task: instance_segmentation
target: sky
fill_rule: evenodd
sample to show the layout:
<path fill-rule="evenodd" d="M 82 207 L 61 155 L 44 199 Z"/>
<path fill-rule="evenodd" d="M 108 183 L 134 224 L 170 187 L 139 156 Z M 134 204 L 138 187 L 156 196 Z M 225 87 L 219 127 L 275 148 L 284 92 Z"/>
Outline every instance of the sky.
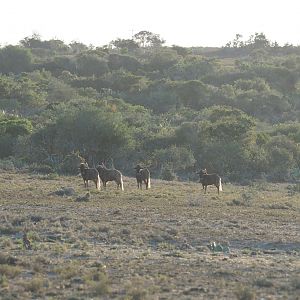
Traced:
<path fill-rule="evenodd" d="M 81 42 L 87 45 L 102 46 L 117 38 L 130 39 L 135 33 L 144 30 L 157 34 L 166 41 L 166 45 L 176 45 L 184 47 L 201 46 L 221 47 L 235 38 L 236 33 L 243 36 L 242 40 L 247 40 L 252 35 L 263 32 L 270 41 L 277 41 L 281 46 L 287 43 L 300 46 L 300 0 L 180 0 L 80 0 L 1 0 L 0 29 L 0 45 L 16 44 L 24 38 L 36 33 L 40 35 L 43 40 L 58 38 L 68 44 L 73 41 Z"/>

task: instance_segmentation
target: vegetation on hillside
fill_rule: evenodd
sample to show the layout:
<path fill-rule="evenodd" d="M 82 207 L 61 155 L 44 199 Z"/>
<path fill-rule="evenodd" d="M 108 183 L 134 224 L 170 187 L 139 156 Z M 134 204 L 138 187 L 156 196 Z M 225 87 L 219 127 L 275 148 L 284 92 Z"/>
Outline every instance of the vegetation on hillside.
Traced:
<path fill-rule="evenodd" d="M 43 166 L 56 172 L 66 173 L 75 169 L 65 164 L 71 155 L 84 157 L 91 165 L 104 160 L 113 161 L 115 166 L 133 175 L 133 166 L 138 162 L 150 166 L 153 176 L 165 179 L 176 178 L 193 179 L 194 171 L 200 167 L 205 167 L 211 172 L 217 172 L 229 180 L 241 181 L 261 177 L 273 180 L 300 179 L 300 47 L 291 45 L 280 46 L 275 42 L 269 41 L 263 33 L 257 33 L 246 41 L 239 35 L 222 48 L 186 48 L 175 45 L 170 47 L 164 46 L 165 42 L 159 35 L 142 30 L 131 39 L 117 39 L 102 47 L 88 46 L 76 41 L 68 44 L 56 39 L 46 41 L 36 34 L 25 38 L 17 45 L 11 45 L 0 48 L 0 154 L 0 159 L 11 167 Z"/>

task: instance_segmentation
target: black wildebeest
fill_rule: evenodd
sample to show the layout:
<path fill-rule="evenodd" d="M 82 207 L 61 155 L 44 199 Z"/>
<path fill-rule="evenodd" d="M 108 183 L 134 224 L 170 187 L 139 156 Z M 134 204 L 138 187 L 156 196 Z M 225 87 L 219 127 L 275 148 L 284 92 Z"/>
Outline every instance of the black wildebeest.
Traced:
<path fill-rule="evenodd" d="M 149 189 L 151 186 L 150 176 L 150 172 L 147 168 L 143 168 L 139 165 L 138 165 L 134 168 L 136 171 L 136 176 L 137 184 L 138 188 L 142 189 L 142 183 L 144 182 L 146 186 L 146 189 Z"/>
<path fill-rule="evenodd" d="M 123 192 L 124 190 L 123 181 L 122 177 L 122 173 L 118 170 L 113 168 L 114 169 L 107 169 L 103 162 L 96 167 L 97 171 L 98 170 L 100 178 L 103 184 L 104 188 L 106 188 L 106 183 L 109 181 L 115 181 L 117 185 L 117 189 L 118 188 L 120 187 Z"/>
<path fill-rule="evenodd" d="M 222 186 L 221 177 L 215 173 L 211 174 L 208 174 L 206 169 L 202 169 L 196 174 L 199 174 L 200 180 L 200 182 L 205 190 L 205 194 L 208 185 L 214 185 L 217 187 L 218 193 L 219 195 L 219 191 L 222 191 Z"/>
<path fill-rule="evenodd" d="M 97 169 L 93 168 L 89 168 L 87 164 L 85 163 L 81 163 L 79 168 L 84 182 L 84 185 L 87 189 L 88 187 L 88 181 L 91 180 L 95 183 L 97 189 L 100 190 L 100 178 Z"/>

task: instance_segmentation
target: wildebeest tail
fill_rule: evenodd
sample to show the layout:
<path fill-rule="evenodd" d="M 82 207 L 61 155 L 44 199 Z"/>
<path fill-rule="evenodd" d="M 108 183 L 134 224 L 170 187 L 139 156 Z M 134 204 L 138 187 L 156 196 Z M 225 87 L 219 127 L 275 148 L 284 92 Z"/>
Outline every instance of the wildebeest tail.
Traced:
<path fill-rule="evenodd" d="M 99 191 L 101 187 L 101 183 L 99 173 L 97 176 L 97 188 Z"/>
<path fill-rule="evenodd" d="M 120 178 L 121 190 L 124 191 L 123 181 L 122 174 Z"/>
<path fill-rule="evenodd" d="M 219 179 L 219 191 L 223 191 L 222 188 L 221 176 Z"/>

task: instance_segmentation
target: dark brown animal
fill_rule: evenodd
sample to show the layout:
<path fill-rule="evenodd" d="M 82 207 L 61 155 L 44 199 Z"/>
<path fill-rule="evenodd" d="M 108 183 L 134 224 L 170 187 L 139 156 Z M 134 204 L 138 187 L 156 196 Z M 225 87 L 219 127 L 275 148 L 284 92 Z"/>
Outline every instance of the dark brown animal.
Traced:
<path fill-rule="evenodd" d="M 207 186 L 210 185 L 214 185 L 217 187 L 218 193 L 219 195 L 219 191 L 222 191 L 222 186 L 221 177 L 218 175 L 214 173 L 212 174 L 208 174 L 206 169 L 202 169 L 196 174 L 199 174 L 200 180 L 200 184 L 201 182 L 202 186 L 206 193 Z"/>
<path fill-rule="evenodd" d="M 96 168 L 99 174 L 101 180 L 103 184 L 104 188 L 106 188 L 106 183 L 109 181 L 115 181 L 117 185 L 117 188 L 121 188 L 122 191 L 124 191 L 123 181 L 122 177 L 122 173 L 120 171 L 113 168 L 114 169 L 107 169 L 103 162 L 96 167 Z"/>
<path fill-rule="evenodd" d="M 81 163 L 79 168 L 84 182 L 84 185 L 87 189 L 88 187 L 88 181 L 91 180 L 95 183 L 97 189 L 100 190 L 100 178 L 97 169 L 93 168 L 89 168 L 87 164 L 85 163 Z"/>
<path fill-rule="evenodd" d="M 146 186 L 146 190 L 147 189 L 151 188 L 150 171 L 146 168 L 143 168 L 139 165 L 137 165 L 134 169 L 136 170 L 136 174 L 137 186 L 138 188 L 142 189 L 142 183 L 144 182 Z"/>

